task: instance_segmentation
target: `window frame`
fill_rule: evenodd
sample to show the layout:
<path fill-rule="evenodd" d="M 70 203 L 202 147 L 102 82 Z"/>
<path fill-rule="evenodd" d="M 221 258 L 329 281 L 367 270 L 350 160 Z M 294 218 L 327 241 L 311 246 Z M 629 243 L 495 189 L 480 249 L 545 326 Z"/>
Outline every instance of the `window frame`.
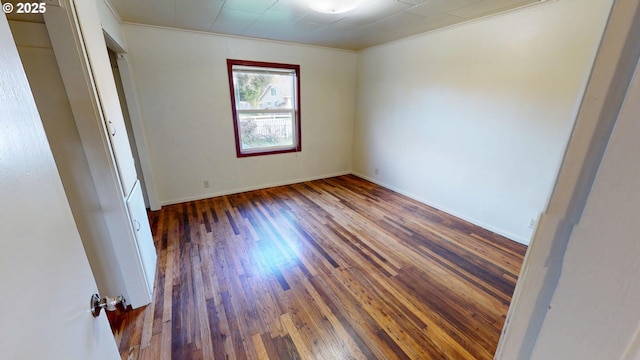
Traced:
<path fill-rule="evenodd" d="M 227 64 L 231 103 L 236 151 L 237 158 L 277 154 L 295 152 L 300 152 L 302 143 L 301 130 L 301 116 L 300 105 L 301 101 L 300 92 L 300 65 L 279 63 L 232 59 L 227 59 Z M 293 109 L 292 113 L 294 117 L 292 123 L 293 129 L 294 142 L 293 146 L 289 148 L 276 148 L 276 147 L 260 149 L 252 151 L 242 150 L 239 123 L 239 109 L 236 108 L 236 104 L 234 80 L 234 71 L 233 67 L 237 65 L 249 67 L 292 70 L 295 75 L 294 86 L 295 98 L 293 102 Z M 265 109 L 255 109 L 255 112 L 270 112 Z"/>

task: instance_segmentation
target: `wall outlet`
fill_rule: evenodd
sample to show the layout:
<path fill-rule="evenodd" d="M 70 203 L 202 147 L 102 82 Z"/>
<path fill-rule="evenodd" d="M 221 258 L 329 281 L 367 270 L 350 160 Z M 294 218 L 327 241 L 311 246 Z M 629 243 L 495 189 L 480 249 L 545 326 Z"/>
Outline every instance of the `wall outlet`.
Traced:
<path fill-rule="evenodd" d="M 374 170 L 374 174 L 377 175 L 379 175 L 379 169 L 376 167 Z"/>
<path fill-rule="evenodd" d="M 204 182 L 204 188 L 209 188 L 210 186 L 209 182 L 210 181 L 206 180 Z"/>
<path fill-rule="evenodd" d="M 536 219 L 535 218 L 531 218 L 529 222 L 528 227 L 530 229 L 534 229 L 536 223 Z"/>

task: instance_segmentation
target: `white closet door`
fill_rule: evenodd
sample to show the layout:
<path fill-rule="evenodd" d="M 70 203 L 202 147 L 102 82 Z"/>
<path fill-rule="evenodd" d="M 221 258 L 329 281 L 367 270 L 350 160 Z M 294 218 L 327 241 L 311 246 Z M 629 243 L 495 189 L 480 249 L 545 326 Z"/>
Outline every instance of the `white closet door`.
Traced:
<path fill-rule="evenodd" d="M 112 149 L 117 167 L 123 191 L 123 197 L 127 197 L 132 189 L 137 180 L 137 174 L 135 164 L 122 114 L 116 114 L 120 116 L 115 116 L 104 111 Z"/>
<path fill-rule="evenodd" d="M 136 243 L 145 274 L 148 290 L 151 298 L 153 291 L 157 258 L 156 250 L 151 232 L 140 184 L 138 180 L 134 185 L 127 202 L 132 224 L 136 239 Z"/>
<path fill-rule="evenodd" d="M 109 134 L 109 138 L 122 186 L 123 197 L 126 198 L 137 180 L 135 165 L 128 137 L 112 71 L 103 32 L 100 26 L 94 26 L 101 23 L 95 4 L 89 4 L 88 2 L 78 1 L 76 7 L 92 7 L 83 12 L 83 16 L 78 19 L 81 28 L 88 59 L 91 65 L 93 78 L 97 92 L 106 128 Z"/>

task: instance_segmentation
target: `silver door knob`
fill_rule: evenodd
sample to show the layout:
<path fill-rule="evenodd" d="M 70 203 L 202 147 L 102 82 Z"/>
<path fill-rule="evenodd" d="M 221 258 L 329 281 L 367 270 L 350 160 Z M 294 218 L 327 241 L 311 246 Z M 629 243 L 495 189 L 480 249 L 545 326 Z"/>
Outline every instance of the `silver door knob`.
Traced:
<path fill-rule="evenodd" d="M 100 313 L 103 308 L 107 311 L 115 311 L 120 307 L 122 311 L 126 310 L 128 305 L 125 298 L 121 295 L 115 298 L 107 297 L 100 298 L 99 294 L 93 294 L 91 298 L 90 308 L 91 312 L 94 317 L 98 317 Z"/>

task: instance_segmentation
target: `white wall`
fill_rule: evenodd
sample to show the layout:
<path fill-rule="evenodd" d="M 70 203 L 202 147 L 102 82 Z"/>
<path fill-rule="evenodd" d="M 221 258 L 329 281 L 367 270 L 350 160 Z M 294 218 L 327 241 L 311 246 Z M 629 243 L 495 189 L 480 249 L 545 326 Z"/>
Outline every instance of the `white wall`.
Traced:
<path fill-rule="evenodd" d="M 531 359 L 638 359 L 637 346 L 640 339 L 640 313 L 637 308 L 640 303 L 640 288 L 637 281 L 640 277 L 640 242 L 638 238 L 640 224 L 637 220 L 640 209 L 640 192 L 637 187 L 640 182 L 640 163 L 637 158 L 640 153 L 640 123 L 637 118 L 640 113 L 640 72 L 636 68 L 636 74 L 607 147 L 581 218 L 570 239 L 564 258 L 562 274 L 538 338 Z"/>
<path fill-rule="evenodd" d="M 563 270 L 565 255 L 573 229 L 578 224 L 596 177 L 601 160 L 618 116 L 637 63 L 640 48 L 640 0 L 625 0 L 614 3 L 597 55 L 574 128 L 548 207 L 542 215 L 528 251 L 514 293 L 496 355 L 496 359 L 529 359 Z M 595 254 L 586 254 L 592 261 Z"/>
<path fill-rule="evenodd" d="M 528 243 L 532 232 L 528 224 L 544 209 L 555 179 L 611 4 L 611 0 L 564 0 L 546 3 L 365 50 L 358 55 L 356 123 L 354 133 L 354 172 L 522 243 Z"/>
<path fill-rule="evenodd" d="M 351 172 L 351 160 L 355 98 L 356 54 L 352 52 L 316 47 L 232 37 L 171 29 L 126 24 L 124 28 L 150 155 L 159 198 L 162 204 L 174 203 L 271 185 L 289 183 Z M 302 152 L 237 159 L 236 155 L 226 62 L 227 58 L 299 64 L 301 68 L 301 92 Z M 204 188 L 203 183 L 208 180 L 211 188 Z"/>

